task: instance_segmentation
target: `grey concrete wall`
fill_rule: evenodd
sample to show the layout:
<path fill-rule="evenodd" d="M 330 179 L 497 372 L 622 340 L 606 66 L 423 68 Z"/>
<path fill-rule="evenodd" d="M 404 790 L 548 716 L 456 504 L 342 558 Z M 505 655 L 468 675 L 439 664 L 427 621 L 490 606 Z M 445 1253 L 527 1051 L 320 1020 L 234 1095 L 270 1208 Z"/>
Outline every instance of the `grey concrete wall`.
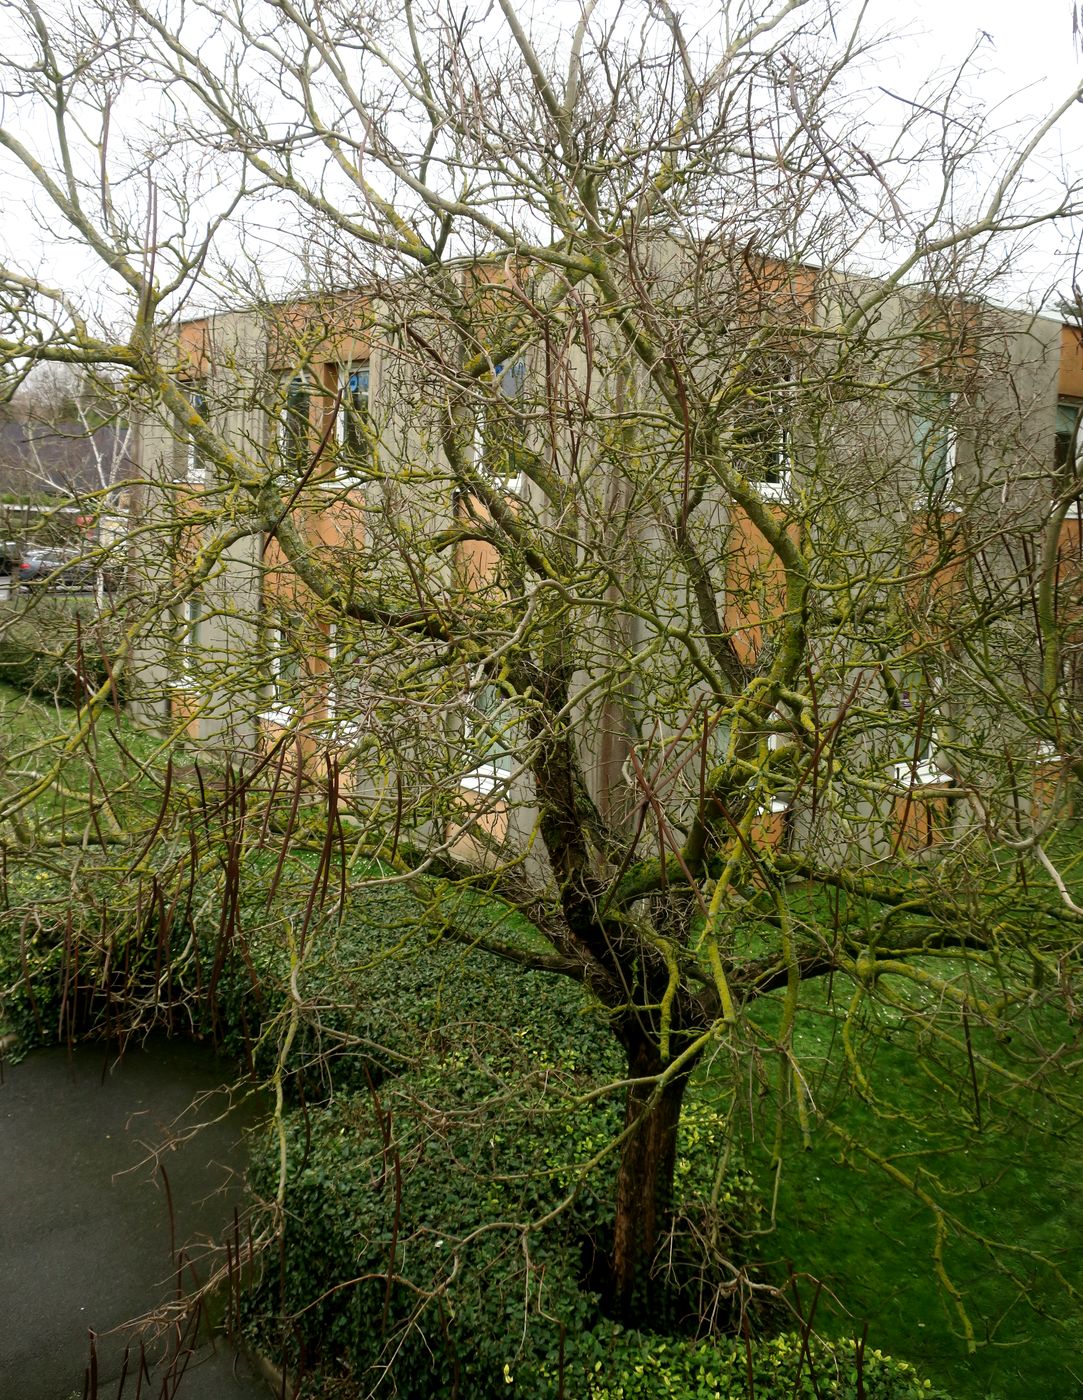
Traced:
<path fill-rule="evenodd" d="M 833 588 L 861 575 L 898 573 L 901 547 L 921 513 L 912 421 L 926 386 L 940 384 L 953 393 L 954 481 L 949 504 L 986 538 L 994 588 L 1023 590 L 1009 545 L 1040 526 L 1051 461 L 1059 335 L 1058 322 L 982 308 L 979 351 L 960 367 L 948 345 L 914 339 L 913 324 L 926 311 L 921 288 L 900 290 L 881 302 L 857 331 L 833 338 L 875 284 L 820 272 L 815 350 L 801 349 L 802 381 L 794 391 L 792 495 L 779 505 L 817 534 L 824 557 L 838 556 L 838 575 L 820 580 Z M 624 353 L 603 325 L 592 348 L 590 410 L 576 445 L 577 501 L 562 517 L 529 482 L 516 509 L 546 531 L 558 527 L 583 564 L 598 564 L 598 600 L 568 615 L 567 647 L 583 769 L 591 797 L 618 824 L 639 800 L 626 759 L 632 741 L 656 753 L 710 695 L 704 681 L 694 679 L 675 632 L 696 635 L 700 625 L 664 519 L 679 513 L 684 482 L 683 434 L 659 421 L 648 427 L 653 390 L 637 370 L 622 402 L 613 370 Z M 340 541 L 333 567 L 359 571 L 358 583 L 402 604 L 455 608 L 454 551 L 428 556 L 418 569 L 419 546 L 455 523 L 455 487 L 441 440 L 441 366 L 408 340 L 375 341 L 370 360 L 372 416 L 380 438 L 375 467 L 389 477 L 355 493 L 359 544 Z M 431 836 L 456 820 L 424 775 L 455 775 L 465 761 L 456 677 L 447 675 L 440 699 L 390 694 L 396 662 L 382 662 L 383 638 L 360 629 L 357 644 L 367 648 L 366 693 L 355 695 L 354 731 L 343 742 L 357 810 L 387 802 L 396 771 L 421 830 Z M 228 551 L 221 572 L 205 588 L 204 632 L 209 655 L 199 733 L 209 744 L 252 745 L 264 697 L 253 657 L 261 645 L 262 575 L 259 536 L 252 535 Z M 229 441 L 261 465 L 274 457 L 269 414 L 281 386 L 281 371 L 267 369 L 266 335 L 256 314 L 230 313 L 211 321 L 210 409 Z M 877 799 L 838 782 L 805 796 L 794 820 L 800 835 L 827 855 L 886 855 L 892 844 L 893 788 Z M 959 666 L 943 683 L 954 702 L 937 716 L 944 768 L 961 772 L 958 756 L 988 744 L 995 716 Z M 690 517 L 690 533 L 724 609 L 734 522 L 721 490 L 708 490 Z M 871 782 L 909 755 L 906 716 L 861 727 L 847 755 L 848 764 Z M 164 422 L 144 424 L 149 521 L 165 511 L 186 450 Z M 530 846 L 537 815 L 530 780 L 522 774 L 504 800 L 484 798 L 508 852 Z M 844 646 L 818 654 L 821 716 L 848 699 L 856 671 Z M 166 696 L 168 619 L 149 629 L 139 664 L 149 695 Z M 210 481 L 204 498 L 216 524 L 242 520 L 248 502 L 225 483 Z M 528 431 L 537 450 L 571 460 L 571 430 L 539 418 Z M 1012 658 L 1020 694 L 1033 667 L 1033 638 L 1021 627 Z M 566 385 L 587 392 L 588 360 L 581 344 L 569 354 Z M 690 768 L 671 796 L 674 812 L 686 811 L 697 797 L 697 777 Z M 147 558 L 148 579 L 160 590 L 171 581 L 173 561 L 161 553 Z M 891 705 L 873 664 L 861 695 L 872 710 Z M 642 415 L 629 437 L 615 442 L 611 423 L 617 411 L 635 408 Z M 826 599 L 842 597 L 827 588 L 812 624 L 829 633 Z M 682 272 L 673 259 L 659 264 L 679 293 Z M 240 672 L 249 678 L 239 690 L 214 681 Z M 712 728 L 711 754 L 723 751 L 728 734 Z M 313 729 L 317 743 L 334 742 L 333 725 Z M 466 396 L 463 432 L 476 405 Z M 500 586 L 535 587 L 524 578 Z"/>

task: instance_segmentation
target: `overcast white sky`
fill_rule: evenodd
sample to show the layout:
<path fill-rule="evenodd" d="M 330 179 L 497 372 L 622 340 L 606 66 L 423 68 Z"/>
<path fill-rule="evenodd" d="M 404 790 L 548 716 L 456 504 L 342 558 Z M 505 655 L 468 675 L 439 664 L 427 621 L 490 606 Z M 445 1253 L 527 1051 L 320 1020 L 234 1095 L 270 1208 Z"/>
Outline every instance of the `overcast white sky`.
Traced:
<path fill-rule="evenodd" d="M 871 19 L 904 25 L 914 33 L 915 62 L 926 52 L 930 59 L 964 51 L 968 45 L 987 35 L 991 75 L 997 72 L 1007 89 L 1048 79 L 1068 87 L 1079 69 L 1078 48 L 1073 46 L 1072 21 L 1073 0 L 872 0 L 867 12 Z"/>
<path fill-rule="evenodd" d="M 1079 40 L 1073 37 L 1073 0 L 868 0 L 864 7 L 866 29 L 902 32 L 882 53 L 875 70 L 862 75 L 873 88 L 882 87 L 902 98 L 912 98 L 931 75 L 956 66 L 977 43 L 977 64 L 968 80 L 968 94 L 998 107 L 996 126 L 1018 121 L 1017 135 L 1070 91 L 1080 80 Z M 16 254 L 16 262 L 72 285 L 93 285 L 101 274 L 71 245 L 61 254 L 43 247 L 25 213 L 19 210 L 16 184 L 7 179 L 0 215 L 0 247 Z M 1005 299 L 1036 304 L 1047 300 L 1053 288 L 1069 286 L 1079 230 L 1063 228 L 1041 232 L 1033 248 L 1017 267 Z M 1083 104 L 1070 110 L 1057 133 L 1045 143 L 1035 168 L 1035 195 L 1043 189 L 1043 168 L 1052 187 L 1056 176 L 1083 177 Z M 537 0 L 535 13 L 551 25 L 564 10 L 561 0 Z M 676 0 L 693 28 L 699 11 L 693 0 Z M 862 9 L 861 0 L 842 0 L 842 19 Z M 4 112 L 9 119 L 14 109 L 8 102 Z"/>
<path fill-rule="evenodd" d="M 1044 112 L 1080 81 L 1081 66 L 1078 39 L 1073 40 L 1073 0 L 870 0 L 865 10 L 869 22 L 902 31 L 904 36 L 891 49 L 897 64 L 896 74 L 885 73 L 885 81 L 914 84 L 936 68 L 957 63 L 973 45 L 978 44 L 982 94 L 1013 100 L 1010 107 L 1018 116 L 1033 117 Z M 1070 125 L 1077 159 L 1083 146 L 1083 111 L 1081 107 Z M 859 8 L 858 0 L 848 0 L 851 13 Z"/>
<path fill-rule="evenodd" d="M 967 91 L 992 107 L 1000 103 L 996 125 L 1015 123 L 1018 136 L 1061 101 L 1083 78 L 1079 35 L 1073 35 L 1073 0 L 871 0 L 864 6 L 867 23 L 899 34 L 889 47 L 880 81 L 893 92 L 910 96 L 934 73 L 954 68 L 977 45 L 976 62 L 967 84 Z M 1065 291 L 1070 284 L 1083 225 L 1063 226 L 1036 234 L 1034 248 L 1022 262 L 1004 295 L 1008 300 L 1035 305 L 1044 304 L 1055 286 Z M 1034 179 L 1047 171 L 1049 188 L 1063 178 L 1083 180 L 1083 105 L 1075 105 L 1035 156 Z M 850 15 L 862 8 L 859 0 L 846 0 Z"/>

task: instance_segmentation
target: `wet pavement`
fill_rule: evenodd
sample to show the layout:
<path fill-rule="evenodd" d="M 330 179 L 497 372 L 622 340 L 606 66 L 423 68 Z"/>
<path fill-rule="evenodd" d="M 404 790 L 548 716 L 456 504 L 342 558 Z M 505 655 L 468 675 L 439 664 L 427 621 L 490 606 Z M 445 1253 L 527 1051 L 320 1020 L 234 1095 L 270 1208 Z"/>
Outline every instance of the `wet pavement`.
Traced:
<path fill-rule="evenodd" d="M 231 1068 L 200 1046 L 155 1039 L 145 1048 L 132 1048 L 119 1063 L 99 1046 L 37 1051 L 15 1066 L 4 1063 L 0 1085 L 0 1400 L 165 1400 L 267 1400 L 269 1391 L 222 1337 L 202 1342 L 183 1367 L 168 1362 L 169 1335 L 145 1339 L 147 1375 L 139 1375 L 139 1336 L 113 1330 L 176 1297 L 175 1244 L 198 1257 L 201 1243 L 228 1231 L 241 1198 L 239 1174 L 244 1164 L 243 1130 L 258 1121 L 259 1108 L 252 1102 L 233 1108 L 220 1087 L 232 1078 Z M 96 1382 L 87 1389 L 91 1331 L 96 1334 Z M 205 1125 L 184 1140 L 196 1123 Z"/>

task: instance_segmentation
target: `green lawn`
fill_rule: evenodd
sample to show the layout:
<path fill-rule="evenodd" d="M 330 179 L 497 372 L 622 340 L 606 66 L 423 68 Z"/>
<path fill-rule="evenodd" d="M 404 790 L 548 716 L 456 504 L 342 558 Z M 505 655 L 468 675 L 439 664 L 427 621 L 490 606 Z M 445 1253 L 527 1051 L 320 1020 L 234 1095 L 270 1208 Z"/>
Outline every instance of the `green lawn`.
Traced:
<path fill-rule="evenodd" d="M 50 837 L 78 837 L 87 829 L 94 840 L 95 824 L 106 834 L 111 828 L 110 815 L 123 826 L 131 817 L 143 817 L 156 807 L 165 763 L 159 752 L 161 740 L 110 708 L 74 742 L 81 715 L 72 708 L 28 696 L 7 685 L 0 685 L 0 803 L 16 800 L 52 776 L 54 780 L 22 811 L 23 822 L 36 839 L 48 842 Z"/>
<path fill-rule="evenodd" d="M 1002 1036 L 946 1019 L 943 1027 L 958 1041 L 969 1030 L 974 1059 L 923 1036 L 902 1012 L 868 1004 L 853 1028 L 852 1048 L 868 1083 L 859 1091 L 822 983 L 805 987 L 794 1048 L 813 1100 L 810 1149 L 804 1149 L 797 1125 L 787 1119 L 777 1194 L 777 1228 L 760 1241 L 762 1257 L 823 1281 L 814 1325 L 828 1335 L 860 1335 L 867 1320 L 870 1345 L 904 1358 L 959 1397 L 1029 1400 L 1083 1393 L 1083 1308 L 1063 1283 L 1083 1287 L 1077 1256 L 1083 1235 L 1083 1160 L 1079 1124 L 1068 1104 L 1053 1104 L 1031 1087 L 1030 1070 L 1044 1059 L 1057 1065 L 1061 1082 L 1074 1085 L 1079 1033 L 1069 1016 L 1049 1004 Z M 50 837 L 94 839 L 114 819 L 145 824 L 160 800 L 164 760 L 159 740 L 121 714 L 107 711 L 77 745 L 68 744 L 78 714 L 0 686 L 0 801 L 8 801 L 58 766 L 58 782 L 28 805 L 23 816 L 47 863 Z M 544 947 L 535 930 L 479 891 L 464 893 L 435 880 L 408 892 L 397 884 L 364 891 L 366 919 L 373 922 L 383 905 L 385 926 L 405 930 L 419 922 L 435 934 L 446 920 L 464 921 L 464 904 L 478 936 Z M 748 1056 L 749 1078 L 732 1117 L 742 1154 L 772 1199 L 775 1095 L 768 1088 L 778 1062 L 769 1049 L 779 1001 L 767 998 L 753 1013 L 761 1031 L 760 1053 Z M 978 1349 L 968 1355 L 959 1314 L 936 1271 L 936 1218 L 914 1191 L 931 1195 L 989 1246 L 947 1224 L 942 1253 L 946 1276 L 961 1294 Z M 315 856 L 295 844 L 282 883 L 305 892 L 315 875 Z M 279 863 L 273 850 L 249 856 L 259 906 Z M 395 960 L 359 956 L 358 978 L 402 980 L 402 966 Z M 914 1182 L 908 1191 L 851 1145 L 862 1143 Z M 697 1091 L 707 1101 L 724 1084 L 728 1102 L 730 1065 L 725 1076 L 704 1070 Z M 1061 868 L 1074 883 L 1079 876 L 1079 842 L 1061 852 Z M 1018 1080 L 1006 1093 L 991 1065 L 1008 1068 Z M 446 976 L 453 979 L 460 950 L 446 949 Z M 64 878 L 51 887 L 54 901 L 71 898 Z M 371 865 L 354 869 L 351 877 L 387 873 Z M 329 985 L 341 992 L 342 968 Z M 801 1283 L 806 1306 L 813 1285 Z"/>
<path fill-rule="evenodd" d="M 975 1029 L 970 1036 L 976 1065 L 919 1040 L 899 1016 L 877 1027 L 878 1035 L 857 1035 L 855 1047 L 873 1102 L 856 1089 L 834 1022 L 816 1014 L 823 1006 L 823 989 L 810 987 L 806 1000 L 811 1014 L 794 1044 L 817 1107 L 837 1133 L 812 1118 L 812 1147 L 806 1150 L 792 1125 L 786 1129 L 777 1203 L 778 1230 L 764 1240 L 764 1255 L 823 1281 L 815 1325 L 829 1335 L 858 1335 L 867 1320 L 870 1344 L 909 1360 L 956 1396 L 1029 1400 L 1083 1393 L 1083 1309 L 1055 1274 L 1074 1287 L 1083 1287 L 1078 1260 L 1083 1231 L 1083 1155 L 1077 1118 L 1023 1085 L 1004 1096 L 981 1055 L 1021 1073 L 1040 1045 L 1027 1046 L 1024 1026 L 1000 1041 Z M 946 1225 L 943 1265 L 970 1318 L 977 1350 L 969 1355 L 958 1310 L 936 1273 L 936 1217 L 916 1196 L 847 1143 L 847 1138 L 869 1146 L 990 1244 L 986 1245 Z M 746 1154 L 767 1192 L 771 1192 L 773 1134 L 756 1134 L 736 1115 Z M 1035 1024 L 1047 1055 L 1078 1036 L 1065 1019 L 1047 1008 Z M 766 1030 L 776 1013 L 765 1007 L 760 1018 Z M 805 1282 L 801 1292 L 806 1306 L 814 1288 Z"/>

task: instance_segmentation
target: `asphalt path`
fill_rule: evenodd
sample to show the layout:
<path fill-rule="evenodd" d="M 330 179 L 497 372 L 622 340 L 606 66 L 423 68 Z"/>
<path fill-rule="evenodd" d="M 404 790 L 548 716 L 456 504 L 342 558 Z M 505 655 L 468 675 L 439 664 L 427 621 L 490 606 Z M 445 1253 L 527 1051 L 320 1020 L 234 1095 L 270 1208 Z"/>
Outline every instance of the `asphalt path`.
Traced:
<path fill-rule="evenodd" d="M 157 1039 L 116 1061 L 114 1052 L 95 1047 L 35 1051 L 18 1065 L 3 1064 L 0 1082 L 0 1400 L 82 1400 L 94 1332 L 99 1400 L 198 1400 L 267 1400 L 268 1390 L 223 1338 L 200 1342 L 182 1370 L 169 1356 L 170 1338 L 126 1331 L 123 1326 L 176 1295 L 175 1244 L 198 1256 L 201 1244 L 228 1231 L 241 1196 L 245 1128 L 258 1121 L 259 1108 L 251 1102 L 232 1108 L 221 1086 L 232 1078 L 229 1067 L 200 1046 Z M 141 1335 L 150 1379 L 136 1377 Z M 127 1347 L 127 1377 L 121 1385 Z"/>

